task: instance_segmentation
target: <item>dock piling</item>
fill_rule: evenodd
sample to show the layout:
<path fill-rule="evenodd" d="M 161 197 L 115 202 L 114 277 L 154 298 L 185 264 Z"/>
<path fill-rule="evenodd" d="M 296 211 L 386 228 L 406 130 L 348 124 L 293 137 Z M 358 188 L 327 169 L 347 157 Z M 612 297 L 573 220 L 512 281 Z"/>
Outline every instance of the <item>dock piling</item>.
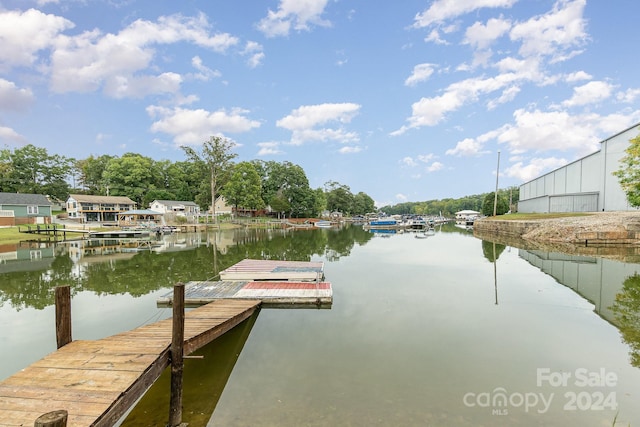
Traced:
<path fill-rule="evenodd" d="M 183 381 L 184 362 L 183 358 L 184 344 L 184 325 L 185 317 L 184 302 L 185 288 L 183 283 L 178 283 L 174 286 L 172 335 L 171 354 L 171 382 L 169 427 L 176 427 L 181 425 L 182 421 L 182 403 Z"/>
<path fill-rule="evenodd" d="M 55 302 L 56 324 L 56 330 L 57 348 L 59 349 L 72 341 L 71 314 L 71 305 L 70 286 L 61 286 L 55 288 Z"/>
<path fill-rule="evenodd" d="M 34 427 L 67 427 L 68 412 L 65 410 L 57 410 L 42 415 L 34 422 Z"/>

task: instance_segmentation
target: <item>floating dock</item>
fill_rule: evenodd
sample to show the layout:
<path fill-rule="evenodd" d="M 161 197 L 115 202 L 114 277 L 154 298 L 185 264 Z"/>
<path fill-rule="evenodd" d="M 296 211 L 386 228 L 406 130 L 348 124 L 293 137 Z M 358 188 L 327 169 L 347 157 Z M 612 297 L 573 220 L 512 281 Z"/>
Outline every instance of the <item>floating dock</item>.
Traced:
<path fill-rule="evenodd" d="M 219 273 L 220 279 L 224 281 L 229 280 L 268 280 L 301 281 L 315 281 L 324 279 L 324 262 L 289 261 L 245 259 Z"/>
<path fill-rule="evenodd" d="M 0 382 L 0 426 L 33 426 L 36 419 L 42 414 L 63 409 L 68 412 L 67 427 L 112 427 L 142 395 L 170 364 L 170 347 L 172 339 L 172 319 L 168 319 L 96 341 L 73 341 L 28 367 Z M 184 338 L 184 355 L 189 354 L 207 344 L 251 316 L 260 306 L 260 300 L 225 300 L 214 302 L 185 313 Z"/>
<path fill-rule="evenodd" d="M 332 288 L 330 283 L 326 282 L 269 281 L 193 281 L 185 284 L 185 306 L 196 306 L 219 300 L 229 300 L 258 299 L 262 301 L 263 307 L 309 306 L 324 308 L 329 308 L 332 303 Z M 172 306 L 173 293 L 171 292 L 157 299 L 158 306 Z"/>
<path fill-rule="evenodd" d="M 324 262 L 318 262 L 244 259 L 236 264 L 220 272 L 220 281 L 192 281 L 185 284 L 185 305 L 194 306 L 205 304 L 220 299 L 260 299 L 264 307 L 311 306 L 323 308 L 329 308 L 332 303 L 332 284 L 324 281 Z M 171 291 L 157 300 L 158 306 L 168 306 L 172 305 L 173 296 Z"/>

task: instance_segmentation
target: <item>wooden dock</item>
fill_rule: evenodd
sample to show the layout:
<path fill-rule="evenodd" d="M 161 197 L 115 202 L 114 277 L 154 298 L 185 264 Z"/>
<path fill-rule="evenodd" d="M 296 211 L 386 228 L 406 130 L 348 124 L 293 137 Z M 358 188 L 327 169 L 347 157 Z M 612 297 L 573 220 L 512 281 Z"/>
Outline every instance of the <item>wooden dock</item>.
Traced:
<path fill-rule="evenodd" d="M 315 281 L 324 279 L 324 262 L 291 261 L 244 259 L 236 264 L 220 272 L 220 279 L 224 281 L 227 280 L 264 280 L 297 281 Z"/>
<path fill-rule="evenodd" d="M 324 281 L 324 262 L 318 262 L 268 260 L 245 259 L 219 273 L 221 281 L 193 281 L 185 284 L 185 306 L 195 306 L 205 304 L 220 299 L 260 299 L 264 307 L 281 307 L 302 306 L 326 308 L 330 307 L 332 303 L 332 287 L 330 283 Z M 172 305 L 173 296 L 171 291 L 157 300 L 158 306 L 168 306 Z"/>
<path fill-rule="evenodd" d="M 262 301 L 263 307 L 293 307 L 291 306 L 330 308 L 332 303 L 332 286 L 329 282 L 267 281 L 243 281 L 193 281 L 185 284 L 185 306 L 196 306 L 209 303 L 218 300 L 233 300 L 258 299 Z M 158 306 L 171 306 L 174 293 L 170 292 L 157 300 Z"/>
<path fill-rule="evenodd" d="M 150 230 L 112 230 L 114 231 L 92 232 L 89 235 L 90 238 L 135 238 L 148 237 L 152 234 Z"/>
<path fill-rule="evenodd" d="M 51 411 L 64 410 L 68 412 L 67 427 L 110 426 L 115 424 L 170 364 L 170 347 L 172 340 L 172 319 L 168 319 L 96 341 L 73 341 L 0 383 L 0 426 L 33 426 L 38 416 Z M 205 345 L 251 316 L 260 306 L 260 300 L 241 299 L 216 301 L 186 313 L 184 328 L 184 355 L 189 354 Z"/>

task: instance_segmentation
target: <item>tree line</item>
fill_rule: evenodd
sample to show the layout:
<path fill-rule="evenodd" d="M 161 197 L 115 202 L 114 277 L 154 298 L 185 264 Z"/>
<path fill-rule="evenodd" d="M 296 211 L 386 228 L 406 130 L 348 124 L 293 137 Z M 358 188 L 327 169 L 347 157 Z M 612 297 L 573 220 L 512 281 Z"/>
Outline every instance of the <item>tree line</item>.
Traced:
<path fill-rule="evenodd" d="M 408 215 L 406 214 L 452 217 L 456 212 L 464 210 L 471 210 L 476 211 L 488 216 L 493 215 L 493 206 L 496 199 L 495 192 L 466 196 L 457 199 L 451 198 L 418 202 L 407 202 L 381 207 L 379 210 L 389 215 Z M 519 195 L 519 187 L 511 187 L 504 189 L 498 189 L 498 194 L 496 208 L 496 214 L 501 215 L 510 211 L 515 212 Z"/>
<path fill-rule="evenodd" d="M 282 162 L 255 160 L 234 163 L 233 143 L 226 138 L 212 137 L 198 149 L 182 147 L 188 160 L 182 161 L 157 160 L 132 152 L 120 156 L 102 155 L 79 160 L 59 155 L 50 155 L 46 149 L 30 145 L 13 149 L 0 149 L 0 191 L 39 194 L 46 194 L 64 202 L 70 194 L 126 196 L 145 208 L 154 200 L 194 201 L 205 211 L 212 205 L 211 201 L 221 195 L 237 209 L 259 210 L 269 206 L 273 212 L 290 217 L 315 217 L 325 210 L 341 212 L 346 215 L 363 215 L 377 211 L 373 199 L 364 192 L 352 193 L 349 186 L 333 181 L 326 182 L 322 188 L 311 189 L 305 172 L 300 166 L 287 161 Z M 450 198 L 417 202 L 408 202 L 384 206 L 378 210 L 389 215 L 398 214 L 437 215 L 451 216 L 460 210 L 475 210 L 490 216 L 493 212 L 494 192 L 456 198 Z M 513 211 L 519 197 L 519 187 L 498 190 L 497 214 Z"/>
<path fill-rule="evenodd" d="M 255 160 L 234 163 L 233 142 L 219 137 L 211 137 L 199 150 L 189 147 L 182 147 L 187 157 L 186 161 L 155 160 L 137 153 L 126 153 L 120 156 L 102 155 L 79 160 L 59 155 L 50 155 L 47 150 L 30 144 L 13 150 L 6 148 L 0 150 L 0 191 L 39 194 L 45 194 L 64 202 L 70 194 L 104 195 L 129 197 L 141 207 L 146 207 L 154 200 L 194 201 L 205 211 L 219 195 L 224 196 L 228 203 L 237 208 L 256 210 L 269 206 L 273 212 L 280 213 L 289 217 L 315 217 L 325 210 L 341 212 L 348 215 L 361 215 L 375 211 L 374 200 L 364 192 L 352 193 L 349 186 L 332 181 L 325 183 L 323 188 L 311 189 L 305 172 L 300 166 L 287 161 L 282 162 Z"/>

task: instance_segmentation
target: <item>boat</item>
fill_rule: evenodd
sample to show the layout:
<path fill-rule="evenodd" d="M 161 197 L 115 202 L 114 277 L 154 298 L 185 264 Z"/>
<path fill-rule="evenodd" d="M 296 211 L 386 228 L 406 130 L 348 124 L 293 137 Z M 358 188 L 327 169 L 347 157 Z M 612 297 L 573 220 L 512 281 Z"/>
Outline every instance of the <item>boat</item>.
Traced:
<path fill-rule="evenodd" d="M 368 225 L 376 227 L 383 226 L 394 226 L 398 224 L 397 220 L 390 218 L 376 218 L 378 219 L 373 219 L 368 222 Z"/>
<path fill-rule="evenodd" d="M 314 226 L 320 228 L 329 228 L 333 227 L 334 224 L 331 221 L 325 220 L 314 221 Z"/>

